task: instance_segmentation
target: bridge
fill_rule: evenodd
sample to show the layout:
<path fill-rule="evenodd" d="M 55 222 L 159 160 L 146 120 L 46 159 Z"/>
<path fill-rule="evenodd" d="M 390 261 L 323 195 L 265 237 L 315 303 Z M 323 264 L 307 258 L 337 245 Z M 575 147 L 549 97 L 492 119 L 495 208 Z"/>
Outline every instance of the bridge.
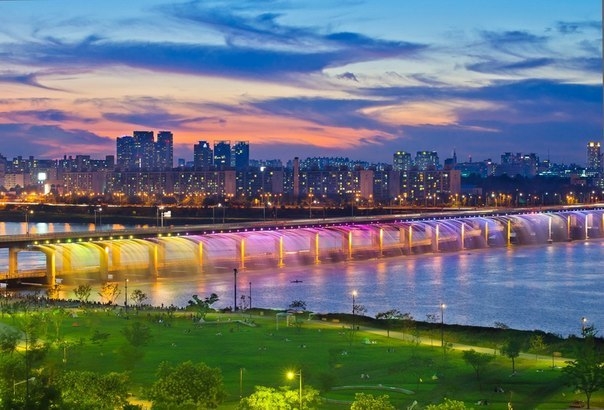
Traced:
<path fill-rule="evenodd" d="M 159 277 L 181 272 L 200 274 L 228 269 L 252 269 L 335 262 L 356 259 L 365 259 L 484 248 L 590 239 L 601 237 L 604 230 L 604 207 L 595 206 L 501 210 L 495 209 L 463 210 L 381 216 L 281 221 L 274 220 L 261 222 L 159 227 L 154 228 L 0 236 L 0 248 L 8 249 L 8 269 L 0 273 L 0 280 L 22 280 L 28 278 L 40 278 L 48 284 L 54 284 L 59 276 L 64 280 L 76 277 L 104 281 L 112 277 L 121 278 L 133 274 Z M 19 256 L 26 252 L 43 256 L 45 268 L 27 269 L 21 266 Z"/>

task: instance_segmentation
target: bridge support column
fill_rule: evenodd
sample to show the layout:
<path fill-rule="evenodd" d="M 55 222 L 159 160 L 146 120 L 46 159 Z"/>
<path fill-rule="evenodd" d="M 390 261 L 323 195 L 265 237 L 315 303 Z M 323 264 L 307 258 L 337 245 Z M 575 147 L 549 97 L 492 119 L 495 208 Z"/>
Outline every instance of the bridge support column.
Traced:
<path fill-rule="evenodd" d="M 346 254 L 346 259 L 348 260 L 352 259 L 353 253 L 352 254 L 353 246 L 353 240 L 352 231 L 348 231 L 347 233 L 343 235 L 342 240 L 343 250 Z"/>
<path fill-rule="evenodd" d="M 245 240 L 246 239 L 242 238 L 241 239 L 237 244 L 237 248 L 239 261 L 239 266 L 240 270 L 245 268 Z"/>
<path fill-rule="evenodd" d="M 10 247 L 8 253 L 8 274 L 9 278 L 14 277 L 18 274 L 18 255 L 19 249 L 12 247 Z"/>
<path fill-rule="evenodd" d="M 512 242 L 511 240 L 512 238 L 512 224 L 511 220 L 508 220 L 507 223 L 507 246 L 511 246 Z"/>
<path fill-rule="evenodd" d="M 150 244 L 148 248 L 149 272 L 150 275 L 154 277 L 159 277 L 159 267 L 158 269 L 159 261 L 159 244 Z"/>
<path fill-rule="evenodd" d="M 52 249 L 47 252 L 44 252 L 46 257 L 46 274 L 47 284 L 54 285 L 56 281 L 56 250 Z"/>
<path fill-rule="evenodd" d="M 585 231 L 585 239 L 589 239 L 589 230 L 591 225 L 592 227 L 593 223 L 593 214 L 586 214 L 585 217 L 585 227 L 584 225 Z"/>
<path fill-rule="evenodd" d="M 315 264 L 319 264 L 320 262 L 320 249 L 319 234 L 320 233 L 316 232 L 310 238 L 310 243 L 309 248 Z"/>
<path fill-rule="evenodd" d="M 488 220 L 485 220 L 484 225 L 484 238 L 486 246 L 489 247 L 489 229 Z"/>
<path fill-rule="evenodd" d="M 275 251 L 277 255 L 277 263 L 278 267 L 283 267 L 284 265 L 284 257 L 283 240 L 283 236 L 279 236 L 275 241 Z"/>
<path fill-rule="evenodd" d="M 98 244 L 99 254 L 99 273 L 102 279 L 107 281 L 109 270 L 109 248 L 103 244 Z"/>
<path fill-rule="evenodd" d="M 408 253 L 411 254 L 413 253 L 413 226 L 411 225 L 410 224 L 407 231 L 408 233 L 407 241 L 408 249 Z"/>
<path fill-rule="evenodd" d="M 379 249 L 378 257 L 383 257 L 383 244 L 384 230 L 383 228 L 379 228 L 378 233 L 377 240 L 378 238 L 378 251 Z"/>

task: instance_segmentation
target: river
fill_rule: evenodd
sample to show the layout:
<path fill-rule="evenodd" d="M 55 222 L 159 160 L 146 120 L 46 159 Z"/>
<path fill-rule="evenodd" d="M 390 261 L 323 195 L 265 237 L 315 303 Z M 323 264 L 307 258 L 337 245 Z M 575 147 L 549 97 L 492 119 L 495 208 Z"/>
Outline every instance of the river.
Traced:
<path fill-rule="evenodd" d="M 237 275 L 237 305 L 251 302 L 253 307 L 284 309 L 294 300 L 305 300 L 308 309 L 315 312 L 352 312 L 352 291 L 357 291 L 355 302 L 366 307 L 369 317 L 391 308 L 410 313 L 416 320 L 428 320 L 428 316 L 440 318 L 440 304 L 445 303 L 443 321 L 449 324 L 493 326 L 497 321 L 515 329 L 533 330 L 537 329 L 565 336 L 580 333 L 582 317 L 587 318 L 587 324 L 604 329 L 604 243 L 603 239 L 557 243 L 540 246 L 523 246 L 420 255 L 254 271 L 241 270 Z M 198 276 L 164 277 L 154 281 L 145 278 L 131 277 L 128 282 L 129 290 L 140 289 L 147 295 L 149 304 L 185 306 L 194 293 L 203 298 L 214 292 L 221 298 L 213 307 L 220 308 L 235 304 L 233 270 L 225 268 L 223 272 Z M 38 231 L 89 230 L 90 225 L 58 224 L 37 227 Z M 0 234 L 18 233 L 23 224 L 0 223 Z M 72 287 L 65 287 L 61 296 L 73 299 Z M 0 253 L 0 264 L 7 265 L 5 253 Z M 93 285 L 93 297 L 97 295 L 97 285 Z M 117 303 L 124 303 L 123 292 Z"/>

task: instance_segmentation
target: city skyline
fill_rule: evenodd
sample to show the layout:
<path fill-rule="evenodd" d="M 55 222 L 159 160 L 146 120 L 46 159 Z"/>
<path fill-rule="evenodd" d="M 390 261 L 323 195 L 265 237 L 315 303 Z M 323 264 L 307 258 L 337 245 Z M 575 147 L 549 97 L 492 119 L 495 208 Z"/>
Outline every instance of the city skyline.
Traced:
<path fill-rule="evenodd" d="M 158 1 L 106 2 L 101 3 L 18 1 L 0 2 L 0 11 L 12 17 L 0 30 L 0 54 L 4 57 L 0 77 L 4 92 L 0 100 L 0 136 L 4 156 L 30 155 L 55 158 L 83 152 L 96 157 L 115 152 L 116 139 L 135 130 L 173 131 L 175 158 L 192 159 L 193 145 L 202 140 L 246 140 L 254 147 L 251 157 L 262 159 L 325 156 L 343 156 L 373 162 L 390 162 L 394 151 L 436 150 L 445 158 L 456 149 L 459 160 L 498 159 L 502 152 L 534 152 L 555 162 L 585 163 L 585 144 L 602 139 L 601 1 L 490 1 L 488 10 L 477 0 L 432 0 L 420 2 L 364 1 L 299 2 L 277 1 L 247 2 L 215 1 L 171 3 Z"/>

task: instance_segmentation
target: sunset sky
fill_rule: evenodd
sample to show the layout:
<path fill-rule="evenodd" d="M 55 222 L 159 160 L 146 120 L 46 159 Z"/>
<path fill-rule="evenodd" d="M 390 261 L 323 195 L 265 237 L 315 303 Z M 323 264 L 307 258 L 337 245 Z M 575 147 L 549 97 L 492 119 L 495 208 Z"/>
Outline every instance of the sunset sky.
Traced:
<path fill-rule="evenodd" d="M 159 1 L 0 0 L 0 154 L 10 158 L 19 155 L 50 159 L 85 153 L 97 159 L 115 153 L 115 139 L 136 130 L 173 131 L 176 157 L 192 160 L 193 144 L 200 140 L 250 141 L 252 159 L 291 159 L 296 156 L 340 156 L 377 162 L 391 162 L 394 151 L 437 150 L 442 160 L 456 150 L 459 161 L 492 159 L 499 163 L 502 152 L 534 152 L 555 162 L 586 164 L 586 142 L 602 139 L 602 11 L 601 0 L 310 0 Z"/>

